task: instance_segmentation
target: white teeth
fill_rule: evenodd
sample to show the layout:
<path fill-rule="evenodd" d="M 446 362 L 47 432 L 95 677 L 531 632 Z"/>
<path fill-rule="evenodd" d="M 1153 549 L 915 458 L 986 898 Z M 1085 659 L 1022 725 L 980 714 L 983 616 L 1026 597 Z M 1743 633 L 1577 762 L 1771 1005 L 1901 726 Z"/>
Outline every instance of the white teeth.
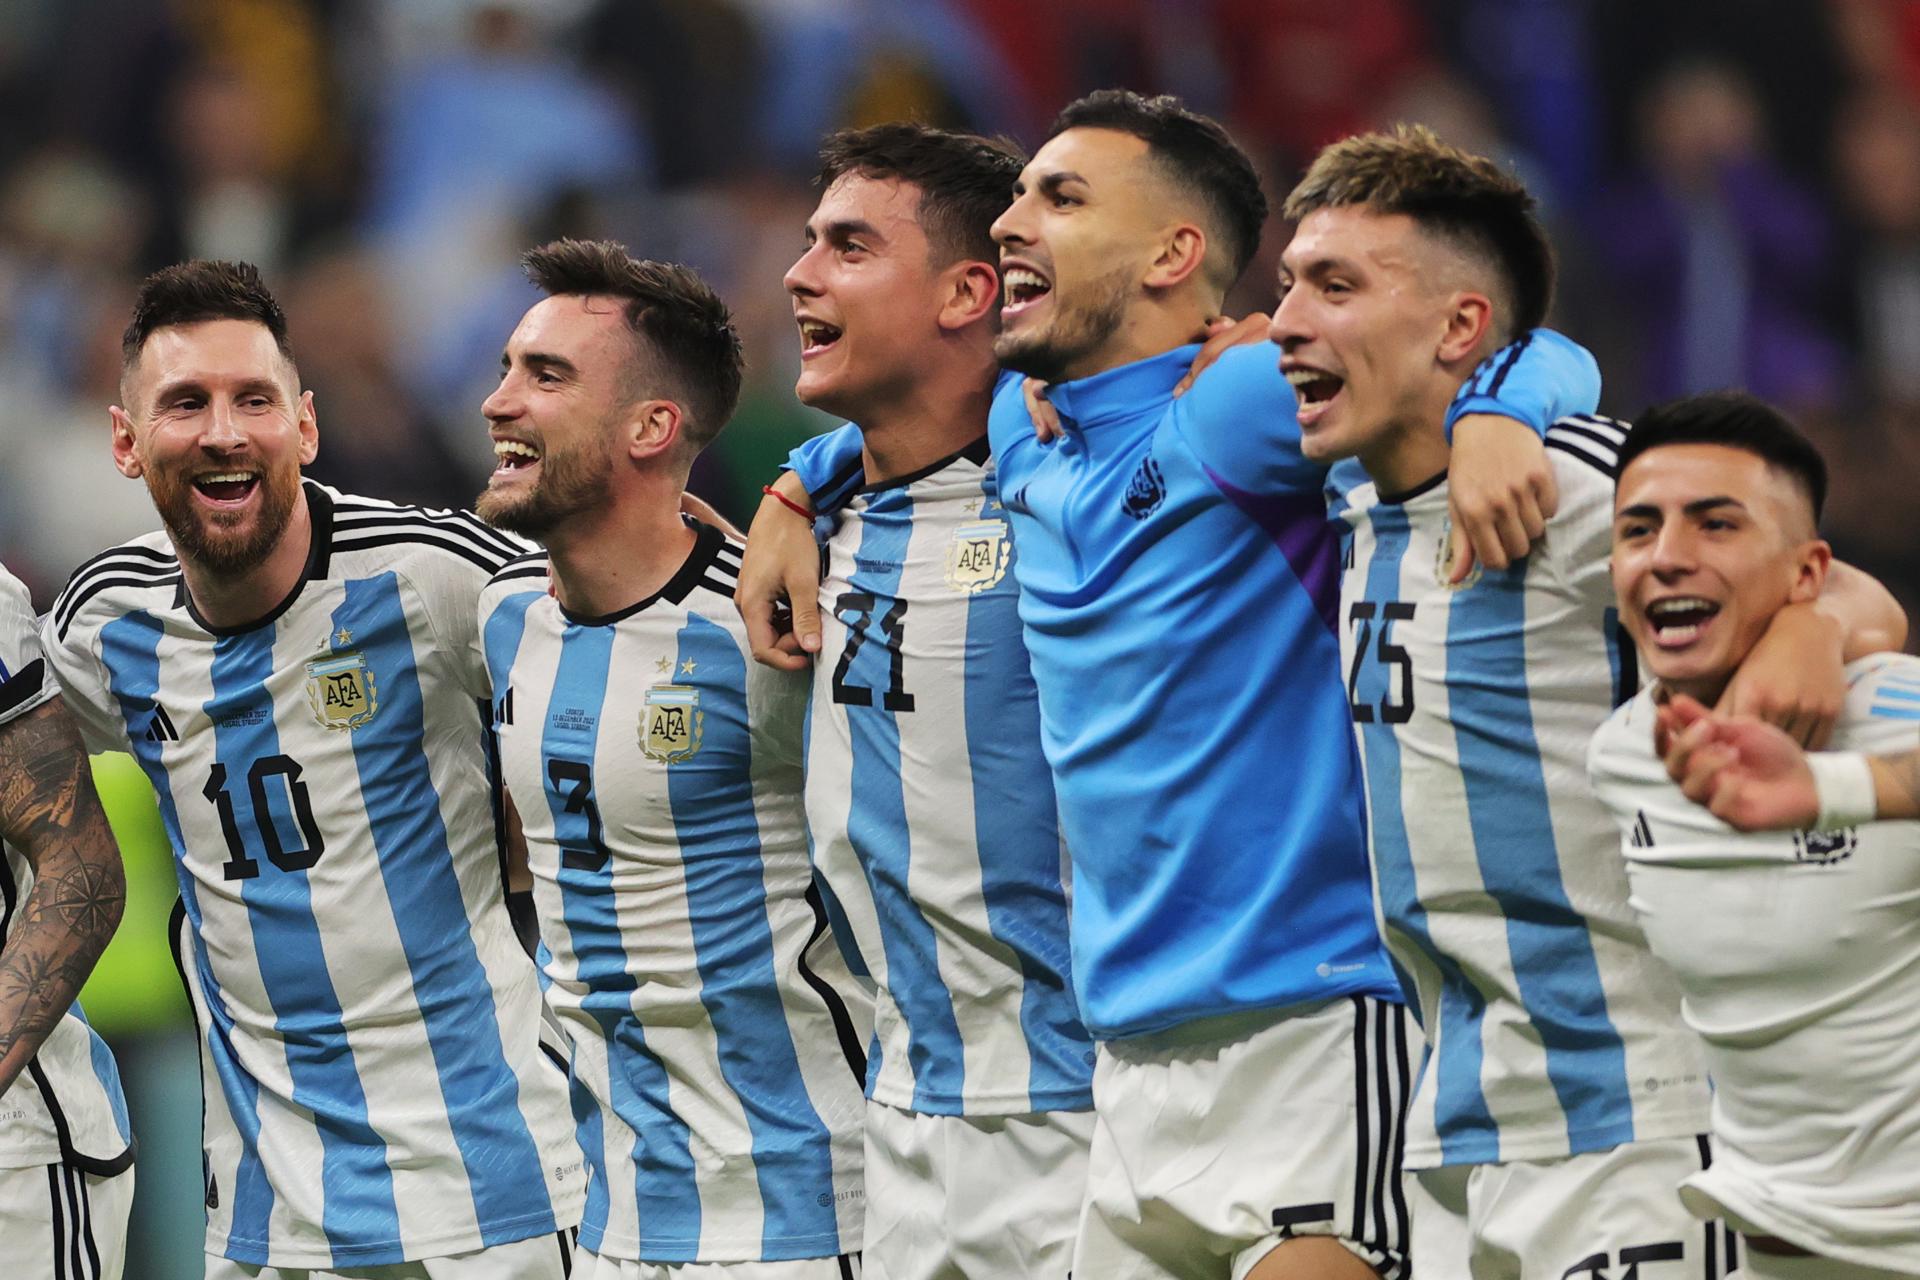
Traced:
<path fill-rule="evenodd" d="M 1007 271 L 1004 276 L 1004 283 L 1009 289 L 1020 288 L 1042 290 L 1050 288 L 1048 282 L 1036 272 L 1023 268 L 1016 267 Z"/>
<path fill-rule="evenodd" d="M 1287 381 L 1296 387 L 1300 387 L 1320 380 L 1326 376 L 1317 371 L 1304 369 L 1287 370 L 1284 375 Z"/>
<path fill-rule="evenodd" d="M 1692 612 L 1714 610 L 1715 606 L 1711 602 L 1701 598 L 1676 598 L 1662 599 L 1649 604 L 1647 610 L 1649 617 L 1659 617 Z"/>
<path fill-rule="evenodd" d="M 494 444 L 494 451 L 497 456 L 504 458 L 508 456 L 522 456 L 533 459 L 537 459 L 541 456 L 538 449 L 525 443 L 513 440 L 497 440 Z"/>
<path fill-rule="evenodd" d="M 840 331 L 831 326 L 813 321 L 801 321 L 800 328 L 803 340 L 808 347 L 828 344 L 840 337 Z"/>

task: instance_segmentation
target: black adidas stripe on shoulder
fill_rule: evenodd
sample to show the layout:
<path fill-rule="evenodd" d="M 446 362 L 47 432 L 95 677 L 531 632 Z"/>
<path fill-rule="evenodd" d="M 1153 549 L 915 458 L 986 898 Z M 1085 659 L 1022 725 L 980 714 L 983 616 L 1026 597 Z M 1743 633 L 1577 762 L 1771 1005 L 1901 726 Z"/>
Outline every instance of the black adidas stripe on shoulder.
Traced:
<path fill-rule="evenodd" d="M 1618 451 L 1626 439 L 1630 424 L 1597 415 L 1577 415 L 1558 420 L 1548 428 L 1545 438 L 1546 447 L 1556 449 L 1583 462 L 1611 479 L 1617 471 Z"/>
<path fill-rule="evenodd" d="M 504 561 L 529 553 L 528 544 L 496 530 L 470 512 L 381 503 L 363 499 L 342 498 L 335 501 L 333 522 L 336 535 L 379 529 L 421 528 L 466 539 L 484 553 L 497 554 Z"/>
<path fill-rule="evenodd" d="M 728 578 L 717 577 L 709 571 L 699 579 L 698 585 L 731 601 L 735 598 L 737 583 Z"/>
<path fill-rule="evenodd" d="M 76 569 L 55 601 L 53 612 L 57 638 L 64 641 L 75 617 L 87 603 L 101 592 L 113 587 L 153 588 L 172 586 L 181 581 L 178 560 L 173 553 L 134 544 L 113 548 L 90 559 Z"/>
<path fill-rule="evenodd" d="M 546 580 L 550 575 L 548 559 L 544 550 L 520 555 L 510 562 L 490 579 L 490 583 L 512 580 L 535 579 Z"/>
<path fill-rule="evenodd" d="M 383 548 L 415 548 L 428 547 L 449 553 L 472 564 L 487 574 L 489 579 L 505 567 L 506 559 L 489 549 L 481 549 L 470 542 L 453 536 L 443 536 L 433 530 L 417 527 L 376 531 L 343 536 L 337 530 L 330 550 L 334 555 Z"/>

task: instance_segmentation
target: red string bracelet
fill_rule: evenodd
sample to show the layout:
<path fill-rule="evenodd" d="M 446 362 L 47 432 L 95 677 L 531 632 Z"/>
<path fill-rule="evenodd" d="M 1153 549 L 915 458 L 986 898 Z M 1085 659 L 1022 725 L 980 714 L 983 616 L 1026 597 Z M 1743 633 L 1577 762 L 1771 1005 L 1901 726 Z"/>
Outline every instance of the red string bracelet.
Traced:
<path fill-rule="evenodd" d="M 814 514 L 776 489 L 771 485 L 762 485 L 763 494 L 773 497 L 803 519 L 812 522 L 814 518 Z"/>

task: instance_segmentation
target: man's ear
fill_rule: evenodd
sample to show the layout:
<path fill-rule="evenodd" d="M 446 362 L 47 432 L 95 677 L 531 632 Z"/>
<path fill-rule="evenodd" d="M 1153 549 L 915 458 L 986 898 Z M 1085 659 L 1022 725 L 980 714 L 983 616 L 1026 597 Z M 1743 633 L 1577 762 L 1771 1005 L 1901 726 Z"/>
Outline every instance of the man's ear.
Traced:
<path fill-rule="evenodd" d="M 996 315 L 1000 300 L 1000 279 L 997 271 L 990 263 L 980 260 L 958 262 L 942 273 L 943 300 L 937 319 L 940 328 L 947 331 L 957 331 Z"/>
<path fill-rule="evenodd" d="M 1436 357 L 1442 365 L 1475 364 L 1492 351 L 1494 320 L 1493 304 L 1485 294 L 1474 292 L 1460 292 L 1453 295 Z"/>
<path fill-rule="evenodd" d="M 680 439 L 684 424 L 683 410 L 671 400 L 652 399 L 639 402 L 633 407 L 626 421 L 628 456 L 637 461 L 661 456 L 671 451 Z"/>
<path fill-rule="evenodd" d="M 111 448 L 115 467 L 127 478 L 140 478 L 143 473 L 143 467 L 137 452 L 133 423 L 131 417 L 124 408 L 116 405 L 109 408 L 111 427 Z"/>
<path fill-rule="evenodd" d="M 1169 228 L 1143 282 L 1149 288 L 1172 288 L 1182 283 L 1201 269 L 1209 246 L 1205 232 L 1195 223 L 1181 223 Z"/>
<path fill-rule="evenodd" d="M 1825 540 L 1815 539 L 1802 545 L 1795 554 L 1795 579 L 1788 598 L 1788 603 L 1806 603 L 1818 599 L 1822 593 L 1833 559 L 1831 546 Z"/>
<path fill-rule="evenodd" d="M 316 410 L 312 391 L 308 390 L 301 393 L 297 408 L 297 426 L 300 437 L 300 461 L 302 466 L 312 463 L 317 456 L 319 444 Z"/>

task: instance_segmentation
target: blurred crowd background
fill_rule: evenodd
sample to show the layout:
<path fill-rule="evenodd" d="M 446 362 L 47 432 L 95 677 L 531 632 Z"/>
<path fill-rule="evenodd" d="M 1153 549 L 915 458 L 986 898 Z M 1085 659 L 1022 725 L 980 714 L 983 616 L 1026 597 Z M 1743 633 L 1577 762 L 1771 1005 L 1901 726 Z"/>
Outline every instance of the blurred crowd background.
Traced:
<path fill-rule="evenodd" d="M 492 463 L 479 411 L 505 337 L 533 295 L 516 270 L 519 251 L 559 234 L 606 236 L 701 269 L 736 310 L 751 364 L 741 411 L 697 472 L 695 487 L 743 522 L 786 449 L 827 424 L 791 399 L 798 347 L 780 277 L 800 248 L 817 139 L 833 127 L 903 117 L 1009 135 L 1031 148 L 1061 104 L 1106 84 L 1173 93 L 1226 120 L 1264 168 L 1276 204 L 1318 145 L 1358 128 L 1412 119 L 1514 166 L 1541 197 L 1563 258 L 1557 325 L 1595 349 L 1607 378 L 1603 409 L 1623 415 L 1684 391 L 1743 385 L 1786 405 L 1819 437 L 1836 471 L 1826 528 L 1841 554 L 1877 574 L 1920 611 L 1920 424 L 1920 3 L 1906 0 L 418 0 L 3 0 L 0 27 L 0 437 L 14 463 L 0 472 L 0 557 L 46 604 L 75 564 L 156 522 L 142 490 L 110 466 L 105 407 L 115 399 L 119 334 L 141 276 L 190 255 L 251 259 L 286 304 L 303 379 L 316 394 L 324 444 L 312 474 L 353 491 L 441 505 L 467 504 Z M 135 777 L 106 774 L 137 868 L 127 933 L 87 996 L 121 1051 L 143 1144 L 134 1280 L 198 1276 L 197 1072 L 172 970 L 159 946 L 172 879 Z M 1275 223 L 1234 304 L 1266 309 L 1286 226 Z"/>

